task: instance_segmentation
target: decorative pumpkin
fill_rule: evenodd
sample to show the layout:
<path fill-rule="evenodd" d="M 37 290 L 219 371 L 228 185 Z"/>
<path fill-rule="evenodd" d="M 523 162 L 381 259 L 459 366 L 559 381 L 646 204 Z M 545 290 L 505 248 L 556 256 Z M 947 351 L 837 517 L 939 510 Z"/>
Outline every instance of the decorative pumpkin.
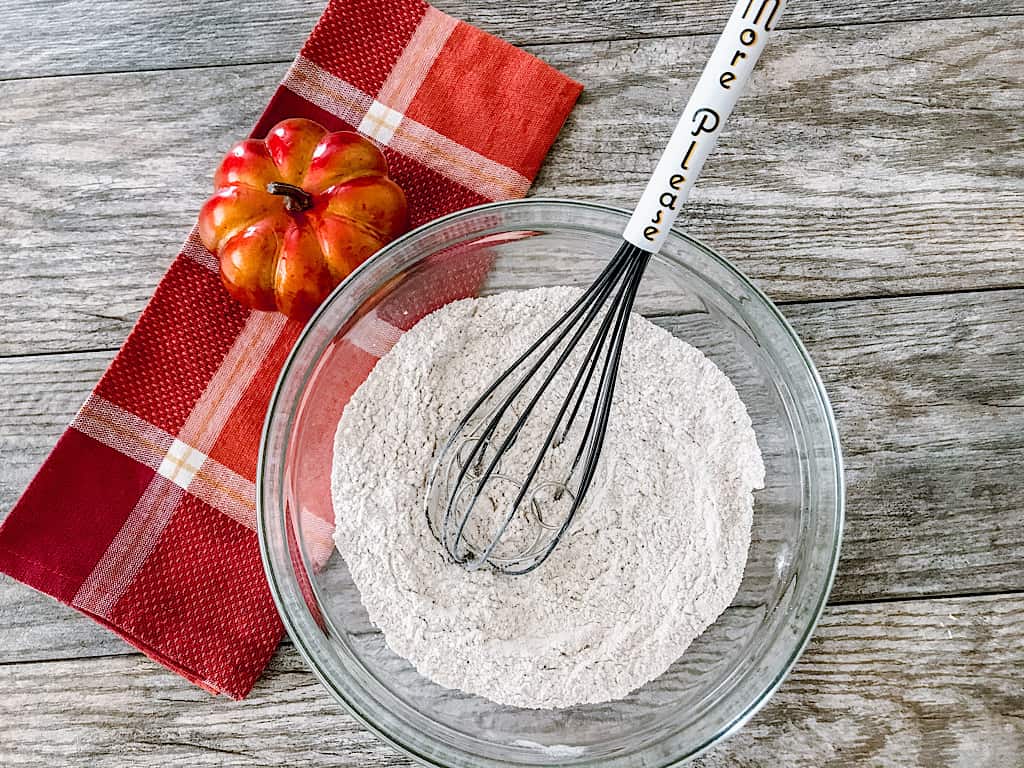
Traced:
<path fill-rule="evenodd" d="M 388 176 L 386 160 L 374 144 L 354 132 L 329 132 L 311 119 L 287 119 L 274 126 L 265 139 L 247 139 L 236 144 L 222 162 L 214 178 L 215 194 L 204 204 L 199 216 L 199 234 L 204 245 L 219 257 L 221 278 L 229 293 L 241 303 L 259 310 L 277 310 L 296 320 L 306 320 L 333 289 L 352 270 L 407 228 L 407 207 L 404 193 Z"/>

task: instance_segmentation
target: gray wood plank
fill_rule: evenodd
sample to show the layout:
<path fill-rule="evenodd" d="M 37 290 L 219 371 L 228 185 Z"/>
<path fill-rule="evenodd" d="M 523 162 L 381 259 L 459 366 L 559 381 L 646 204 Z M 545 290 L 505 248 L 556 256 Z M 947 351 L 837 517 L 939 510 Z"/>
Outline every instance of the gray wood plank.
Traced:
<path fill-rule="evenodd" d="M 37 0 L 8 0 L 0 33 L 0 49 L 7 53 L 0 67 L 0 79 L 36 77 L 46 75 L 173 68 L 290 60 L 299 49 L 326 4 L 321 0 L 255 0 L 241 8 L 231 0 L 188 0 L 170 5 L 139 0 L 67 0 L 49 5 L 44 15 Z M 438 0 L 437 7 L 518 45 L 690 34 L 713 34 L 719 32 L 732 5 L 722 0 L 585 0 L 581 2 L 526 0 L 513 4 L 485 2 L 481 0 Z M 813 3 L 792 3 L 783 19 L 782 27 L 816 27 L 846 24 L 1024 14 L 1022 0 L 826 0 Z"/>
<path fill-rule="evenodd" d="M 684 225 L 747 271 L 777 300 L 882 295 L 1024 285 L 1024 133 L 1015 106 L 1024 103 L 1024 17 L 796 31 L 780 33 L 695 192 Z M 161 72 L 58 78 L 0 83 L 4 114 L 0 132 L 0 231 L 5 241 L 0 267 L 8 278 L 0 284 L 0 355 L 114 347 L 121 342 L 175 251 L 209 189 L 209 177 L 225 148 L 252 123 L 287 67 L 273 64 Z M 534 187 L 533 194 L 565 196 L 629 206 L 638 194 L 712 41 L 707 37 L 545 46 L 535 50 L 588 86 Z"/>
<path fill-rule="evenodd" d="M 855 600 L 870 596 L 986 592 L 1024 588 L 1024 506 L 1020 501 L 1019 482 L 1024 473 L 1024 364 L 1024 291 L 1000 291 L 950 296 L 795 306 L 784 308 L 818 367 L 835 408 L 845 456 L 849 514 L 834 600 Z"/>
<path fill-rule="evenodd" d="M 829 608 L 806 652 L 774 699 L 728 742 L 694 764 L 699 768 L 743 768 L 776 764 L 794 768 L 818 768 L 831 765 L 900 768 L 907 766 L 968 766 L 990 768 L 1018 765 L 1024 750 L 1024 701 L 1018 673 L 1024 663 L 1024 600 L 1021 595 L 999 597 L 917 601 Z"/>
<path fill-rule="evenodd" d="M 1024 103 L 1024 52 L 1019 45 L 1024 19 L 876 26 L 783 33 L 766 54 L 681 217 L 682 226 L 725 255 L 756 280 L 774 299 L 783 301 L 944 291 L 1024 285 L 1024 163 L 1008 155 L 1024 148 L 1024 133 L 1010 105 Z M 690 38 L 571 47 L 559 52 L 559 65 L 588 85 L 536 187 L 630 207 L 660 152 L 702 63 L 711 40 Z M 651 93 L 655 81 L 670 95 L 662 106 Z"/>
<path fill-rule="evenodd" d="M 10 192 L 0 192 L 0 230 L 8 245 L 0 255 L 0 270 L 15 278 L 0 283 L 0 355 L 28 352 L 119 347 L 191 227 L 211 184 L 212 172 L 226 148 L 252 124 L 287 67 L 273 66 L 66 78 L 0 83 L 0 100 L 7 111 L 0 129 L 0 172 L 9 176 Z"/>
<path fill-rule="evenodd" d="M 977 768 L 1001 768 L 1016 764 L 1024 748 L 1024 706 L 1018 672 L 1024 662 L 1024 595 L 997 598 L 965 598 L 883 603 L 829 608 L 801 661 L 773 699 L 736 735 L 695 763 L 702 768 L 781 764 L 799 768 L 838 764 L 895 768 L 910 765 L 971 765 Z M 6 765 L 175 766 L 410 766 L 414 764 L 378 741 L 341 710 L 305 668 L 292 647 L 282 647 L 249 699 L 240 703 L 212 698 L 140 655 L 0 666 L 0 762 Z"/>
<path fill-rule="evenodd" d="M 792 305 L 785 309 L 818 366 L 837 412 L 847 462 L 848 514 L 842 558 L 832 600 L 843 602 L 960 593 L 1024 590 L 1024 508 L 1019 502 L 1018 482 L 1024 470 L 1024 354 L 1024 290 Z M 0 517 L 6 513 L 101 372 L 109 352 L 0 359 L 0 398 L 9 405 L 0 411 Z M 49 658 L 127 650 L 119 641 L 89 626 L 91 622 L 7 579 L 0 579 L 0 649 L 7 660 Z"/>
<path fill-rule="evenodd" d="M 846 461 L 847 517 L 839 574 L 831 598 L 836 602 L 890 597 L 1018 590 L 1024 588 L 1024 507 L 1020 503 L 1016 485 L 1024 470 L 1024 345 L 1019 329 L 1024 323 L 1024 290 L 934 296 L 814 303 L 783 308 L 817 365 L 834 406 Z"/>

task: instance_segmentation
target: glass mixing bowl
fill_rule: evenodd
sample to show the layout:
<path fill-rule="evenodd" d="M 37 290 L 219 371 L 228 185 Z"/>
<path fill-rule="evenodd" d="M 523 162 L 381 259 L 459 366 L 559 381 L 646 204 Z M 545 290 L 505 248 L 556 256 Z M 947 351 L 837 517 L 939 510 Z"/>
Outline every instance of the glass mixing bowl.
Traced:
<path fill-rule="evenodd" d="M 331 550 L 330 461 L 336 423 L 347 397 L 400 334 L 426 313 L 454 299 L 506 290 L 558 285 L 587 286 L 618 247 L 628 213 L 607 207 L 555 200 L 533 199 L 480 206 L 438 219 L 391 243 L 338 287 L 306 327 L 286 363 L 272 399 L 261 444 L 258 483 L 259 536 L 269 584 L 292 641 L 328 690 L 368 727 L 396 747 L 428 765 L 481 768 L 523 766 L 659 767 L 678 764 L 735 731 L 770 697 L 801 653 L 825 604 L 838 558 L 844 497 L 840 447 L 829 402 L 806 351 L 774 305 L 737 270 L 702 244 L 676 231 L 647 268 L 635 309 L 701 350 L 732 379 L 751 416 L 766 465 L 766 487 L 756 493 L 751 546 L 743 582 L 731 606 L 667 672 L 621 701 L 549 711 L 517 709 L 435 685 L 390 650 L 367 616 L 343 560 Z"/>

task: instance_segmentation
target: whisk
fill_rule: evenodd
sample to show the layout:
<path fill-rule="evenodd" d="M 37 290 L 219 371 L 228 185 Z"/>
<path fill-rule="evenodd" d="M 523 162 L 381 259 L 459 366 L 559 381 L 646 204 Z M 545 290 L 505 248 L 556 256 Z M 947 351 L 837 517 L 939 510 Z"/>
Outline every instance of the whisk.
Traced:
<path fill-rule="evenodd" d="M 433 533 L 451 560 L 469 570 L 487 567 L 504 574 L 519 575 L 533 571 L 547 559 L 569 529 L 595 477 L 608 425 L 629 318 L 645 268 L 664 242 L 705 161 L 782 12 L 785 0 L 739 0 L 716 46 L 636 208 L 624 231 L 622 244 L 592 285 L 470 405 L 448 436 L 431 471 L 426 499 L 427 520 Z M 529 466 L 522 478 L 509 474 L 504 467 L 513 452 Z M 516 445 L 525 432 L 539 440 L 539 444 Z"/>

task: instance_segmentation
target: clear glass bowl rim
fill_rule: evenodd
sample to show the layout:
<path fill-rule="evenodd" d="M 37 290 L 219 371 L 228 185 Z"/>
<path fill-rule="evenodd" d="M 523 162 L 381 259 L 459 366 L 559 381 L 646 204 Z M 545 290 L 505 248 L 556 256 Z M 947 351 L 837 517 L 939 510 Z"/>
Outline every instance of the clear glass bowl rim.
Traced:
<path fill-rule="evenodd" d="M 513 207 L 560 206 L 626 217 L 632 212 L 615 206 L 551 197 L 531 197 L 522 199 L 487 203 L 453 212 L 420 225 L 388 244 L 346 277 L 320 306 L 302 330 L 284 363 L 270 399 L 261 434 L 257 464 L 256 522 L 261 559 L 273 599 L 288 635 L 308 666 L 320 681 L 357 721 L 389 745 L 424 765 L 448 768 L 444 764 L 405 743 L 399 736 L 380 727 L 354 704 L 324 673 L 303 638 L 304 629 L 316 631 L 318 627 L 307 609 L 303 615 L 294 615 L 281 590 L 278 580 L 277 568 L 268 535 L 269 525 L 278 525 L 283 538 L 287 536 L 285 514 L 273 521 L 268 518 L 271 506 L 264 500 L 266 459 L 271 427 L 274 423 L 285 383 L 300 352 L 319 320 L 349 285 L 377 262 L 414 239 L 463 219 Z M 845 477 L 843 457 L 834 413 L 822 380 L 805 346 L 788 321 L 775 305 L 745 274 L 697 238 L 674 228 L 670 231 L 670 239 L 685 241 L 734 277 L 769 310 L 796 349 L 814 386 L 828 430 L 836 472 L 834 524 L 830 561 L 813 610 L 789 657 L 775 676 L 743 711 L 702 745 L 655 768 L 674 768 L 694 759 L 737 731 L 763 707 L 783 682 L 805 649 L 824 610 L 833 585 L 839 560 L 845 517 Z M 295 413 L 288 413 L 287 429 L 293 425 Z M 662 258 L 674 259 L 671 255 L 661 253 Z"/>

